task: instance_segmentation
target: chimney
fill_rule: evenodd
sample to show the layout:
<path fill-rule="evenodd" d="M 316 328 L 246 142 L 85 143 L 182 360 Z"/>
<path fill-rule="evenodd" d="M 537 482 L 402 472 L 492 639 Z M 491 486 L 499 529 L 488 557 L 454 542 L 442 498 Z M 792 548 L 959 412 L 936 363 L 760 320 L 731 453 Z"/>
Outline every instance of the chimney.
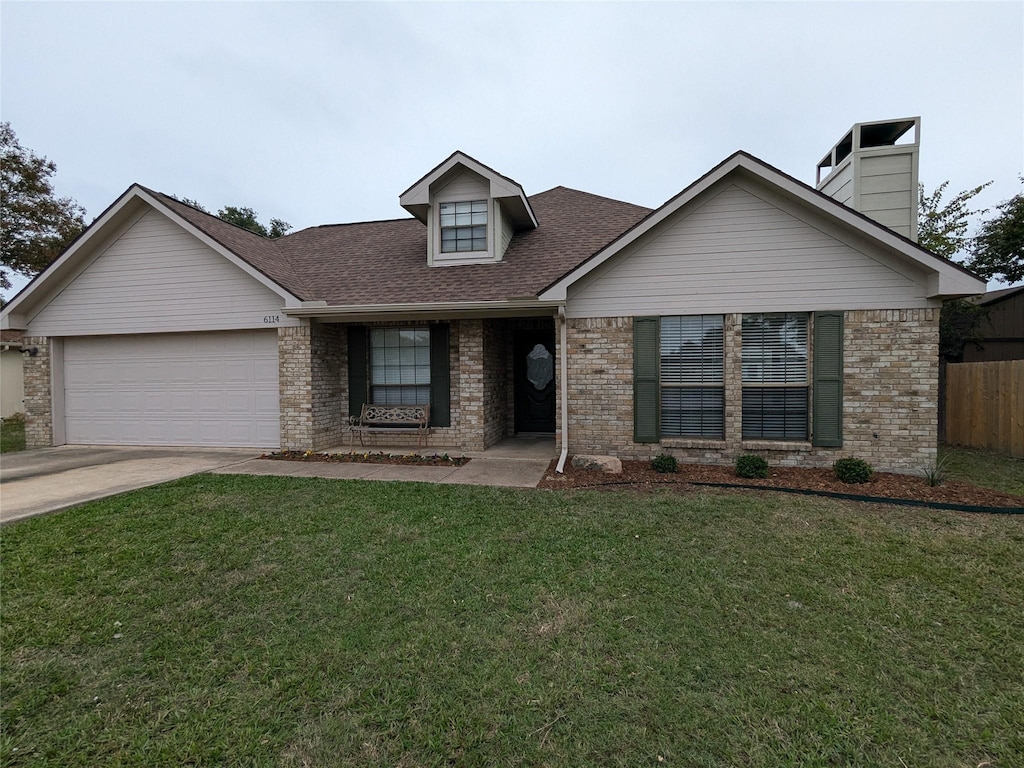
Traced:
<path fill-rule="evenodd" d="M 918 180 L 920 116 L 899 119 L 855 124 L 817 165 L 816 189 L 884 225 L 915 242 L 918 238 Z M 911 130 L 911 135 L 898 144 Z"/>

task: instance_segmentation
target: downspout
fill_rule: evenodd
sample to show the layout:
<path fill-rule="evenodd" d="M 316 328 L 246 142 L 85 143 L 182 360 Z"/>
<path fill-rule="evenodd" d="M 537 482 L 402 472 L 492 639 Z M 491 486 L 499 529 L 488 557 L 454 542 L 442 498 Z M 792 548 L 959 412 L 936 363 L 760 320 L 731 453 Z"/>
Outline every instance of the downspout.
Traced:
<path fill-rule="evenodd" d="M 568 453 L 568 388 L 567 345 L 567 322 L 564 304 L 559 304 L 558 309 L 558 318 L 560 329 L 560 351 L 559 356 L 560 378 L 561 443 L 561 453 L 555 471 L 560 474 L 564 472 L 564 467 Z"/>

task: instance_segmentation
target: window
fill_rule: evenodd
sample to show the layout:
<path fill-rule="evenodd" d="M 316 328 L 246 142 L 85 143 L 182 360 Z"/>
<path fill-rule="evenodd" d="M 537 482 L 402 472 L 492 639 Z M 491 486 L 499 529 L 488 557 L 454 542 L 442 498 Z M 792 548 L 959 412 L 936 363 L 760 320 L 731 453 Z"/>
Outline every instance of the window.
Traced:
<path fill-rule="evenodd" d="M 389 328 L 371 328 L 370 337 L 370 403 L 384 405 L 413 405 L 430 403 L 430 335 L 428 327 Z"/>
<path fill-rule="evenodd" d="M 808 315 L 796 313 L 744 315 L 742 322 L 742 438 L 748 439 L 807 440 L 808 434 Z"/>
<path fill-rule="evenodd" d="M 724 315 L 662 317 L 660 338 L 661 434 L 667 436 L 680 436 L 719 439 L 724 438 L 723 335 Z"/>
<path fill-rule="evenodd" d="M 440 207 L 441 239 L 441 253 L 480 251 L 487 251 L 487 227 L 488 205 L 486 200 L 461 202 L 441 202 Z"/>

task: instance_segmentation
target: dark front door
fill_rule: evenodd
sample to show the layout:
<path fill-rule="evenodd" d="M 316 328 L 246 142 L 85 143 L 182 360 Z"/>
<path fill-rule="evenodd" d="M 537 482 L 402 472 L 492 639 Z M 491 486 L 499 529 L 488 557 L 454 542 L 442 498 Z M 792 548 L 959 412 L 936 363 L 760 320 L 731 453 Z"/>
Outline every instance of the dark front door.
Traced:
<path fill-rule="evenodd" d="M 554 330 L 520 330 L 515 333 L 514 351 L 515 429 L 517 433 L 554 433 L 556 407 Z"/>

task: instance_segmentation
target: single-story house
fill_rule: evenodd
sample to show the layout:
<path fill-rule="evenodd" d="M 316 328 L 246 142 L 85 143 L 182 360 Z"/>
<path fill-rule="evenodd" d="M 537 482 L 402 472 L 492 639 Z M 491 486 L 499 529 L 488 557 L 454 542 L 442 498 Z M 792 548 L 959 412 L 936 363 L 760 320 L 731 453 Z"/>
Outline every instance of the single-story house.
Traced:
<path fill-rule="evenodd" d="M 478 451 L 516 434 L 554 433 L 561 454 L 598 453 L 638 459 L 669 452 L 682 459 L 729 463 L 740 453 L 757 452 L 778 463 L 826 466 L 839 456 L 855 455 L 886 469 L 910 471 L 935 461 L 938 317 L 942 299 L 982 292 L 981 279 L 915 244 L 919 118 L 855 125 L 819 164 L 817 189 L 746 153 L 735 152 L 655 210 L 563 187 L 530 196 L 513 180 L 457 150 L 398 196 L 407 218 L 312 227 L 271 241 L 134 183 L 57 260 L 9 303 L 0 316 L 3 327 L 20 329 L 36 355 L 24 357 L 28 445 L 101 444 L 205 445 L 304 450 L 344 445 L 347 421 L 364 403 L 431 404 L 431 445 Z"/>

